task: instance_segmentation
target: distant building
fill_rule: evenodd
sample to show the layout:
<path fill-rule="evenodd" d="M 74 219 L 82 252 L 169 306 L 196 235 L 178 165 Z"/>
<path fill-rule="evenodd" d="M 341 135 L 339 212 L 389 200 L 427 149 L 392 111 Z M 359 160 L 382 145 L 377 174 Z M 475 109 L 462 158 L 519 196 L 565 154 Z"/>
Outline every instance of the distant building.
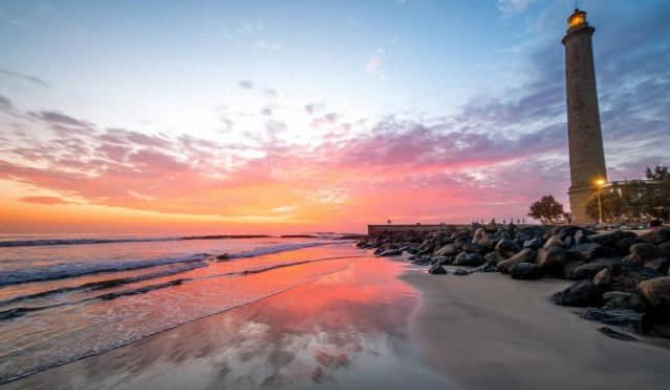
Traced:
<path fill-rule="evenodd" d="M 586 13 L 576 8 L 574 12 L 567 20 L 568 29 L 562 41 L 565 48 L 566 90 L 571 186 L 568 192 L 571 204 L 572 222 L 576 224 L 581 224 L 592 222 L 586 212 L 587 201 L 597 188 L 595 182 L 603 183 L 607 181 L 607 176 L 601 130 L 592 45 L 592 36 L 595 30 L 586 20 Z"/>

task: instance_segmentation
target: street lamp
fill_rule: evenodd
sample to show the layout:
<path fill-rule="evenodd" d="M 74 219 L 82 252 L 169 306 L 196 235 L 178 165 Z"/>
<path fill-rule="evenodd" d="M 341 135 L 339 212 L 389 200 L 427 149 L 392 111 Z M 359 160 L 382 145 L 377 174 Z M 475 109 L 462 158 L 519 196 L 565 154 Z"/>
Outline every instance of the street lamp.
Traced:
<path fill-rule="evenodd" d="M 602 214 L 601 190 L 602 188 L 606 182 L 603 178 L 595 180 L 595 185 L 598 187 L 597 191 L 598 201 L 599 219 L 598 223 L 601 224 L 603 223 Z"/>

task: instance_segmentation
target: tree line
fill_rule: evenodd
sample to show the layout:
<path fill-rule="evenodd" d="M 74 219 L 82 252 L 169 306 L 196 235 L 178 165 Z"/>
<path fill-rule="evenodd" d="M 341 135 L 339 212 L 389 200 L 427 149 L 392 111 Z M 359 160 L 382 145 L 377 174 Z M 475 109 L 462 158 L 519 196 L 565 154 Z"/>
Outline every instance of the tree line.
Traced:
<path fill-rule="evenodd" d="M 586 211 L 591 218 L 598 220 L 599 214 L 598 195 L 602 208 L 603 220 L 609 222 L 632 222 L 654 218 L 670 221 L 670 174 L 666 166 L 659 165 L 652 169 L 647 167 L 645 173 L 646 181 L 636 180 L 620 183 L 614 183 L 606 188 L 594 192 L 587 202 Z M 545 195 L 539 200 L 531 204 L 528 215 L 544 224 L 553 224 L 570 223 L 571 215 L 565 212 L 562 204 L 555 200 L 554 195 Z"/>

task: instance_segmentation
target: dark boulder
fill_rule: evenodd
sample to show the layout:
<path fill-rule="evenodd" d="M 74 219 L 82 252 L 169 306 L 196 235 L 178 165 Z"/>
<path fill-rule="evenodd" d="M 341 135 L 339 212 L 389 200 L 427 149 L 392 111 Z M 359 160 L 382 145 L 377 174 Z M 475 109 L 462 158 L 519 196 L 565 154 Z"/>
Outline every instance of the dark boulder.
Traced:
<path fill-rule="evenodd" d="M 475 243 L 466 243 L 462 246 L 461 250 L 464 251 L 471 253 L 483 254 L 487 252 L 487 248 L 485 246 Z"/>
<path fill-rule="evenodd" d="M 587 264 L 585 261 L 581 260 L 568 259 L 566 263 L 563 268 L 562 275 L 563 279 L 570 279 L 575 280 L 573 277 L 573 273 L 575 269 L 582 265 Z"/>
<path fill-rule="evenodd" d="M 649 306 L 651 308 L 655 310 L 663 310 L 668 314 L 670 310 L 670 275 L 662 277 L 646 280 L 639 283 L 638 289 L 643 298 Z"/>
<path fill-rule="evenodd" d="M 643 312 L 646 308 L 645 304 L 640 295 L 636 293 L 617 291 L 611 291 L 603 294 L 603 298 L 605 302 L 604 309 L 618 309 L 631 310 Z"/>
<path fill-rule="evenodd" d="M 651 324 L 646 314 L 631 310 L 621 309 L 604 309 L 589 307 L 580 316 L 587 320 L 594 321 L 610 325 L 619 326 L 641 334 L 645 334 L 649 331 Z M 614 337 L 609 333 L 614 331 L 606 327 L 609 331 L 603 333 L 615 338 L 625 340 L 636 340 L 630 336 L 624 337 L 620 333 Z"/>
<path fill-rule="evenodd" d="M 526 262 L 531 263 L 535 262 L 536 256 L 536 252 L 532 249 L 526 248 L 510 258 L 502 261 L 498 263 L 498 270 L 503 273 L 508 273 L 509 268 L 514 265 L 519 263 Z"/>
<path fill-rule="evenodd" d="M 458 268 L 453 270 L 453 274 L 457 276 L 465 276 L 470 275 L 470 271 L 469 273 L 468 271 L 463 269 Z"/>
<path fill-rule="evenodd" d="M 640 236 L 644 240 L 657 245 L 670 241 L 670 227 L 661 227 L 650 231 Z"/>
<path fill-rule="evenodd" d="M 564 290 L 556 293 L 552 295 L 551 300 L 558 305 L 578 307 L 599 307 L 602 303 L 602 291 L 590 280 L 583 280 L 575 283 Z"/>
<path fill-rule="evenodd" d="M 547 228 L 540 226 L 527 226 L 520 228 L 516 231 L 516 235 L 517 239 L 521 242 L 534 239 L 534 238 L 543 236 L 547 230 Z"/>
<path fill-rule="evenodd" d="M 649 243 L 638 243 L 630 246 L 630 254 L 623 259 L 623 261 L 639 265 L 643 265 L 647 261 L 652 260 L 660 256 L 660 249 L 656 245 Z"/>
<path fill-rule="evenodd" d="M 447 265 L 451 264 L 452 260 L 452 257 L 446 256 L 432 256 L 430 260 L 432 264 Z"/>
<path fill-rule="evenodd" d="M 543 278 L 544 274 L 543 270 L 536 264 L 532 263 L 519 263 L 509 267 L 508 271 L 512 278 L 516 279 L 529 280 L 533 280 Z"/>
<path fill-rule="evenodd" d="M 429 270 L 428 272 L 431 274 L 447 274 L 447 272 L 445 268 L 442 265 L 438 264 L 434 264 Z"/>
<path fill-rule="evenodd" d="M 569 279 L 574 280 L 588 279 L 592 279 L 595 275 L 603 269 L 608 267 L 614 264 L 620 263 L 621 259 L 614 257 L 607 257 L 598 259 L 589 263 L 585 263 L 577 267 L 573 270 L 569 276 Z"/>
<path fill-rule="evenodd" d="M 484 257 L 484 258 L 487 264 L 494 266 L 496 266 L 499 262 L 504 260 L 504 259 L 500 253 L 496 251 L 495 251 L 487 253 Z"/>
<path fill-rule="evenodd" d="M 639 284 L 643 281 L 650 279 L 658 278 L 664 276 L 663 274 L 643 266 L 639 266 L 623 263 L 619 263 L 613 265 L 608 268 L 611 285 L 610 284 L 612 290 L 628 292 L 636 292 Z"/>
<path fill-rule="evenodd" d="M 505 258 L 510 258 L 516 254 L 522 249 L 516 241 L 509 239 L 502 239 L 495 245 L 495 250 L 501 254 Z"/>
<path fill-rule="evenodd" d="M 607 232 L 599 233 L 588 236 L 588 239 L 590 242 L 597 243 L 603 246 L 615 248 L 618 242 L 624 238 L 629 237 L 634 237 L 638 236 L 635 233 L 621 230 L 613 230 Z"/>
<path fill-rule="evenodd" d="M 620 241 L 618 241 L 614 248 L 619 255 L 623 256 L 627 256 L 630 252 L 630 247 L 636 244 L 643 243 L 647 242 L 636 236 L 633 237 L 630 236 L 622 238 Z"/>
<path fill-rule="evenodd" d="M 434 253 L 435 256 L 447 256 L 456 254 L 457 252 L 453 244 L 449 243 L 441 247 L 437 250 Z"/>
<path fill-rule="evenodd" d="M 668 274 L 670 267 L 670 260 L 666 257 L 659 257 L 654 259 L 646 261 L 644 264 L 645 267 L 656 271 L 662 274 Z"/>
<path fill-rule="evenodd" d="M 563 239 L 559 238 L 559 236 L 555 235 L 550 237 L 549 238 L 545 243 L 544 242 L 543 248 L 548 248 L 552 246 L 556 246 L 565 247 L 567 246 Z"/>
<path fill-rule="evenodd" d="M 476 267 L 484 264 L 486 261 L 482 255 L 477 253 L 460 252 L 454 260 L 453 265 L 463 266 Z"/>
<path fill-rule="evenodd" d="M 379 253 L 379 256 L 384 257 L 394 257 L 401 256 L 403 252 L 401 249 L 389 249 Z"/>
<path fill-rule="evenodd" d="M 612 249 L 609 248 L 597 243 L 585 243 L 576 245 L 568 250 L 568 253 L 571 259 L 580 260 L 588 262 L 594 260 L 598 258 L 607 256 L 613 253 Z"/>
<path fill-rule="evenodd" d="M 432 264 L 431 257 L 427 256 L 419 256 L 421 257 L 416 257 L 412 262 L 412 264 L 417 265 L 430 265 Z"/>
<path fill-rule="evenodd" d="M 535 250 L 542 248 L 544 241 L 542 237 L 536 237 L 531 239 L 523 241 L 523 248 L 527 248 Z"/>
<path fill-rule="evenodd" d="M 567 263 L 568 259 L 567 251 L 562 246 L 549 246 L 538 251 L 537 260 L 538 265 L 545 273 L 558 274 L 562 271 L 563 266 Z"/>

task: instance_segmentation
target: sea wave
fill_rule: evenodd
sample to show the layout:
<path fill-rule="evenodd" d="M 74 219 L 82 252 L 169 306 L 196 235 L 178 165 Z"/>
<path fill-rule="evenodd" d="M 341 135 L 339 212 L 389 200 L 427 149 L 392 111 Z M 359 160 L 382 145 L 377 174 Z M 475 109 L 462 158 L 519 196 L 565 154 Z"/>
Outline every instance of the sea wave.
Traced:
<path fill-rule="evenodd" d="M 127 261 L 127 260 L 108 262 L 94 263 L 62 263 L 41 267 L 16 270 L 0 271 L 0 286 L 32 282 L 46 281 L 86 275 L 105 272 L 113 272 L 133 270 L 171 264 L 195 262 L 202 261 L 210 256 L 209 254 L 196 254 L 191 256 L 163 258 L 135 261 Z"/>

